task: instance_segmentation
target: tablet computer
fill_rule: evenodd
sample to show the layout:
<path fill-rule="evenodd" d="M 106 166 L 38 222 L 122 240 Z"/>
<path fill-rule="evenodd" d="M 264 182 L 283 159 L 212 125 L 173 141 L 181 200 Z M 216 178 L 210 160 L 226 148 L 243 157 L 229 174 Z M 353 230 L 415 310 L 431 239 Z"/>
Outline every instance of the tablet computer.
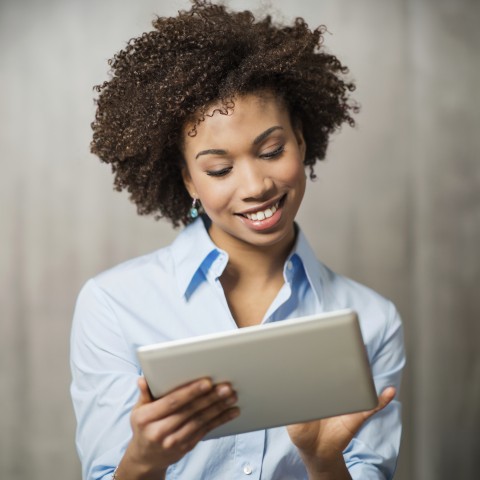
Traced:
<path fill-rule="evenodd" d="M 144 375 L 154 398 L 158 398 L 175 388 L 199 378 L 210 377 L 214 383 L 229 381 L 237 392 L 240 415 L 233 420 L 211 431 L 204 439 L 209 439 L 370 409 L 377 405 L 377 398 L 356 312 L 350 310 L 340 310 L 229 331 L 141 347 L 137 351 Z"/>

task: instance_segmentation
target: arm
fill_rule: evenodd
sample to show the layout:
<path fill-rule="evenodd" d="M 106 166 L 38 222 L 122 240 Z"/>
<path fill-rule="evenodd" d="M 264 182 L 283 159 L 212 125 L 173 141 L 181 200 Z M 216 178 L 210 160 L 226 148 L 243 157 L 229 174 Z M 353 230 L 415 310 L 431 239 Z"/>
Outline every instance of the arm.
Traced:
<path fill-rule="evenodd" d="M 321 476 L 317 478 L 389 479 L 393 477 L 398 453 L 401 432 L 400 403 L 394 398 L 399 389 L 401 374 L 405 361 L 401 321 L 393 305 L 389 303 L 385 313 L 383 327 L 368 345 L 372 372 L 377 391 L 382 393 L 379 397 L 379 405 L 374 411 L 361 413 L 364 417 L 356 427 L 347 432 L 340 433 L 331 427 L 343 424 L 337 420 L 360 420 L 349 415 L 291 427 L 288 430 L 292 440 L 297 446 L 309 472 L 311 480 L 315 479 L 321 469 Z M 317 454 L 312 454 L 311 440 L 316 442 Z M 315 429 L 305 428 L 313 425 Z M 348 476 L 344 473 L 348 467 Z"/>
<path fill-rule="evenodd" d="M 123 336 L 119 323 L 106 295 L 97 285 L 94 280 L 90 280 L 83 288 L 78 297 L 72 327 L 70 352 L 72 375 L 71 393 L 77 421 L 76 441 L 77 449 L 82 465 L 82 479 L 96 480 L 109 477 L 118 463 L 131 437 L 131 431 L 128 418 L 129 413 L 135 404 L 138 395 L 137 380 L 141 373 L 134 354 L 129 348 Z"/>
<path fill-rule="evenodd" d="M 215 386 L 208 380 L 193 383 L 177 390 L 155 401 L 150 397 L 145 381 L 138 378 L 141 374 L 134 348 L 128 346 L 107 295 L 96 285 L 95 281 L 89 281 L 80 294 L 75 311 L 71 341 L 72 397 L 77 418 L 77 448 L 82 463 L 83 477 L 90 480 L 110 478 L 116 466 L 118 479 L 148 478 L 155 473 L 159 473 L 161 479 L 170 464 L 178 460 L 201 439 L 206 432 L 233 417 L 237 410 L 231 407 L 236 400 L 235 394 L 228 385 Z"/>
<path fill-rule="evenodd" d="M 214 386 L 209 379 L 201 379 L 178 389 L 157 400 L 151 398 L 145 378 L 139 378 L 140 397 L 131 414 L 131 421 L 133 436 L 117 469 L 116 478 L 134 480 L 164 480 L 168 466 L 179 461 L 187 453 L 211 430 L 237 416 L 239 412 L 238 408 L 231 408 L 238 398 L 229 385 L 225 384 Z"/>
<path fill-rule="evenodd" d="M 303 424 L 288 426 L 288 432 L 293 442 L 298 448 L 307 470 L 309 480 L 347 480 L 352 478 L 349 472 L 342 453 L 363 424 L 371 417 L 386 407 L 393 399 L 395 395 L 395 388 L 388 388 L 380 395 L 377 407 L 369 411 L 329 418 Z"/>

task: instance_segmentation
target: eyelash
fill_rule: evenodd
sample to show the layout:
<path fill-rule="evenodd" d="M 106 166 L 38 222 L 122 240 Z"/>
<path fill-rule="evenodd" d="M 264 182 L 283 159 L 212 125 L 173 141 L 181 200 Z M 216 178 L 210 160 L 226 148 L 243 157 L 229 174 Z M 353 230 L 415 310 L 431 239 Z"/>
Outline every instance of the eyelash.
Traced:
<path fill-rule="evenodd" d="M 224 176 L 231 170 L 231 167 L 229 167 L 216 171 L 206 171 L 207 175 L 215 177 L 219 177 Z"/>
<path fill-rule="evenodd" d="M 284 151 L 284 145 L 282 145 L 275 150 L 271 152 L 260 155 L 260 158 L 265 159 L 272 159 L 277 157 L 281 155 Z M 230 172 L 232 168 L 231 167 L 227 167 L 217 171 L 206 171 L 207 175 L 214 177 L 222 177 L 226 175 Z"/>
<path fill-rule="evenodd" d="M 276 150 L 260 155 L 261 158 L 272 159 L 270 158 L 275 158 L 281 155 L 284 151 L 284 145 L 280 145 Z"/>

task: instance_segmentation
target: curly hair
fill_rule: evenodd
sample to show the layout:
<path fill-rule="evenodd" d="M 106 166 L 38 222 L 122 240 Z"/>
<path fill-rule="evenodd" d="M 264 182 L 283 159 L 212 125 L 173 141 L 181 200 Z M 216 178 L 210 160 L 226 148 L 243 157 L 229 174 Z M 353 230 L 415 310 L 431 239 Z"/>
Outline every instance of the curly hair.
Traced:
<path fill-rule="evenodd" d="M 222 5 L 216 5 L 204 0 L 194 0 L 190 11 L 179 11 L 176 17 L 157 17 L 153 22 L 154 29 L 130 40 L 125 48 L 109 60 L 111 79 L 94 88 L 99 92 L 95 119 L 92 123 L 93 137 L 90 150 L 104 162 L 111 164 L 116 191 L 127 189 L 140 214 L 154 214 L 156 218 L 168 218 L 175 227 L 191 222 L 188 213 L 191 201 L 182 179 L 182 134 L 185 124 L 194 118 L 196 122 L 188 134 L 195 135 L 197 125 L 206 118 L 208 107 L 215 102 L 221 102 L 220 114 L 228 114 L 234 107 L 234 96 L 268 89 L 285 102 L 292 118 L 301 121 L 306 144 L 305 166 L 310 166 L 310 176 L 314 179 L 313 164 L 325 158 L 329 135 L 345 122 L 354 126 L 352 115 L 358 109 L 348 95 L 356 87 L 344 78 L 348 70 L 335 56 L 325 52 L 323 45 L 324 25 L 311 31 L 303 18 L 297 18 L 291 26 L 276 25 L 269 15 L 257 20 L 250 11 L 232 12 Z"/>

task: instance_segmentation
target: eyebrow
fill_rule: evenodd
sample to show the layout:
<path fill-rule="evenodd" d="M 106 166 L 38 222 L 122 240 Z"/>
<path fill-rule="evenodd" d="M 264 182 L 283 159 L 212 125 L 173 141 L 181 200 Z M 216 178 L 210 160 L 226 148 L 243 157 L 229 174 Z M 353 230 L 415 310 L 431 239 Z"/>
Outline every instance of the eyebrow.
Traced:
<path fill-rule="evenodd" d="M 226 150 L 218 149 L 210 149 L 201 151 L 196 155 L 195 159 L 202 155 L 206 155 L 210 154 L 215 155 L 226 155 L 227 153 L 227 151 Z"/>
<path fill-rule="evenodd" d="M 274 131 L 278 129 L 284 130 L 283 129 L 283 127 L 279 126 L 272 126 L 262 133 L 256 137 L 253 141 L 253 145 L 256 145 L 262 141 L 266 138 Z"/>
<path fill-rule="evenodd" d="M 256 145 L 263 141 L 266 138 L 273 132 L 279 129 L 283 130 L 283 127 L 279 126 L 272 126 L 260 134 L 253 140 L 252 145 Z M 195 158 L 196 159 L 202 155 L 226 155 L 228 151 L 221 149 L 209 149 L 198 152 Z"/>

